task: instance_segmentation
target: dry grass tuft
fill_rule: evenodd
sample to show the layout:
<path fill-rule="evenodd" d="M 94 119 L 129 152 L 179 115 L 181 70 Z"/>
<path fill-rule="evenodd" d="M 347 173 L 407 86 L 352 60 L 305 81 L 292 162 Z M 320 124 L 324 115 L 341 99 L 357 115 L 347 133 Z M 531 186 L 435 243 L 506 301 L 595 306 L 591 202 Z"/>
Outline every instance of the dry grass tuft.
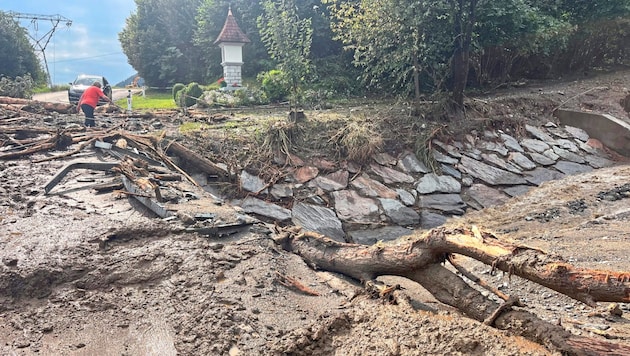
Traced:
<path fill-rule="evenodd" d="M 329 142 L 337 145 L 339 151 L 338 153 L 340 157 L 345 157 L 358 163 L 367 163 L 373 155 L 381 151 L 384 144 L 384 140 L 380 133 L 377 129 L 376 125 L 366 121 L 349 121 L 346 125 L 342 127 L 330 138 Z"/>

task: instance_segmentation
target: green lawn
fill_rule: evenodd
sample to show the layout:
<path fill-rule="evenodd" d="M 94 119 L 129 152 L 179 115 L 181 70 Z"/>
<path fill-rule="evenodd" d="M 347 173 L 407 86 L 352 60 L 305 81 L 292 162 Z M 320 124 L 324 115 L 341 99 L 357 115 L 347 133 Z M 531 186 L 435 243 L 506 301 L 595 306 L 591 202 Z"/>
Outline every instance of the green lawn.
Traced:
<path fill-rule="evenodd" d="M 163 91 L 162 92 L 147 90 L 144 97 L 140 93 L 132 96 L 132 110 L 155 109 L 176 109 L 177 107 L 172 97 L 172 93 Z M 116 104 L 123 108 L 127 108 L 127 98 L 116 100 Z"/>

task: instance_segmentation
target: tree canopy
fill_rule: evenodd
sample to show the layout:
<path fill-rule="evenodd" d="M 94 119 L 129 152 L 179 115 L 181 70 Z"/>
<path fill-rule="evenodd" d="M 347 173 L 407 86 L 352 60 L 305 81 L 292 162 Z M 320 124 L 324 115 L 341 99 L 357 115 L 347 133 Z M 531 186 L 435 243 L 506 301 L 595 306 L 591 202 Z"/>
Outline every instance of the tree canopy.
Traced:
<path fill-rule="evenodd" d="M 244 47 L 244 75 L 253 78 L 260 72 L 302 62 L 312 64 L 312 76 L 299 75 L 300 82 L 307 84 L 309 80 L 323 81 L 350 75 L 346 65 L 352 65 L 360 70 L 359 81 L 349 86 L 364 86 L 370 90 L 420 98 L 423 93 L 448 92 L 455 107 L 462 107 L 466 87 L 496 85 L 526 77 L 542 78 L 623 63 L 628 52 L 626 43 L 630 37 L 630 20 L 624 19 L 630 12 L 630 0 L 605 0 L 601 1 L 569 0 L 308 0 L 299 1 L 279 0 L 136 0 L 137 11 L 127 19 L 127 24 L 119 36 L 130 63 L 151 85 L 168 85 L 177 82 L 212 82 L 222 75 L 219 48 L 213 44 L 221 29 L 230 7 L 242 29 L 253 42 Z M 288 16 L 290 10 L 292 16 L 302 22 L 283 22 L 282 16 Z"/>
<path fill-rule="evenodd" d="M 42 83 L 47 79 L 39 60 L 29 40 L 25 29 L 18 24 L 13 18 L 4 12 L 0 11 L 0 76 L 12 78 L 20 76 L 30 75 L 35 82 Z"/>

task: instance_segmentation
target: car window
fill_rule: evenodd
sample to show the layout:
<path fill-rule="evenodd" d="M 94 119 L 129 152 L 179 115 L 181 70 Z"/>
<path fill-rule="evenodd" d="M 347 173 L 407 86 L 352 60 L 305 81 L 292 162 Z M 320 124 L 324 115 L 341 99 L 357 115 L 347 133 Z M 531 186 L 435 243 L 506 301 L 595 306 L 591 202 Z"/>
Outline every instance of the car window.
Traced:
<path fill-rule="evenodd" d="M 95 81 L 102 81 L 98 78 L 94 77 L 84 77 L 80 78 L 77 78 L 76 82 L 75 80 L 75 85 L 84 85 L 88 86 L 92 85 Z"/>

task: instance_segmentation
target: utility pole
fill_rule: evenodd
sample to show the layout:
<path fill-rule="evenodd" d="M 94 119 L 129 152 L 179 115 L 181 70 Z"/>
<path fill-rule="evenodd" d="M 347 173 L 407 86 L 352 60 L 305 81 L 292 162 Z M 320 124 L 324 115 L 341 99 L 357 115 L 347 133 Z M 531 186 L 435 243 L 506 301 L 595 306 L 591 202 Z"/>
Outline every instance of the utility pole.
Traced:
<path fill-rule="evenodd" d="M 33 42 L 33 47 L 41 52 L 43 59 L 48 79 L 49 86 L 52 87 L 52 81 L 46 57 L 45 50 L 59 24 L 64 23 L 66 27 L 70 27 L 73 21 L 60 15 L 44 15 L 21 13 L 10 11 L 7 14 L 17 20 L 29 20 L 35 31 L 35 35 L 28 34 L 34 43 Z M 37 33 L 39 26 L 38 21 L 50 21 L 52 28 L 42 36 L 38 36 Z"/>

